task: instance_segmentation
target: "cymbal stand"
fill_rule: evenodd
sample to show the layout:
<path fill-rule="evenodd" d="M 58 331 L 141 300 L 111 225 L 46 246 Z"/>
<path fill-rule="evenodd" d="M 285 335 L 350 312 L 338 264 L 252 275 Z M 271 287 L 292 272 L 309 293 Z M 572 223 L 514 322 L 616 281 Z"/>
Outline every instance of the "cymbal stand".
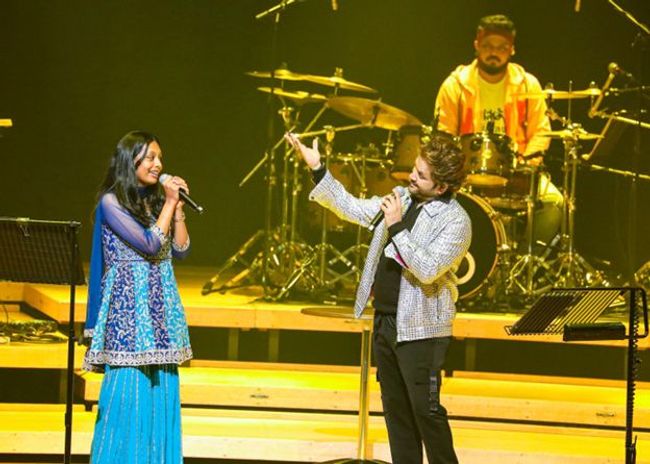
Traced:
<path fill-rule="evenodd" d="M 574 250 L 574 229 L 575 225 L 574 218 L 576 206 L 576 186 L 580 132 L 582 128 L 580 124 L 570 123 L 567 128 L 572 132 L 573 136 L 563 138 L 564 151 L 563 178 L 563 213 L 561 225 L 561 236 L 558 256 L 551 265 L 555 287 L 585 287 L 599 285 L 604 281 L 602 274 L 594 268 L 581 256 Z"/>
<path fill-rule="evenodd" d="M 321 216 L 321 243 L 317 245 L 316 250 L 319 256 L 319 281 L 321 285 L 327 288 L 331 287 L 334 283 L 352 273 L 358 273 L 359 268 L 346 259 L 345 253 L 341 253 L 338 249 L 328 242 L 328 218 L 326 209 L 322 207 Z M 329 168 L 332 152 L 332 143 L 336 134 L 331 126 L 326 126 L 326 166 Z M 344 273 L 337 273 L 328 268 L 338 261 L 342 262 L 349 270 Z M 326 280 L 328 272 L 334 275 L 333 279 L 328 281 Z M 328 261 L 327 257 L 329 251 L 335 257 Z"/>
<path fill-rule="evenodd" d="M 368 245 L 362 240 L 365 229 L 359 225 L 356 229 L 356 239 L 354 244 L 342 252 L 345 257 L 352 255 L 355 266 L 359 270 L 361 267 L 363 258 L 367 255 Z M 359 168 L 354 160 L 350 160 L 350 165 L 356 178 L 360 185 L 359 198 L 364 199 L 367 197 L 368 191 L 366 180 L 367 164 L 367 155 L 362 150 L 361 155 L 361 168 Z M 357 271 L 355 278 L 355 283 L 359 283 L 360 275 Z M 386 145 L 390 144 L 392 148 L 391 134 L 389 134 L 388 142 Z"/>
<path fill-rule="evenodd" d="M 529 191 L 526 201 L 527 208 L 526 211 L 526 254 L 520 256 L 512 266 L 507 278 L 506 293 L 514 292 L 519 294 L 527 300 L 531 299 L 542 293 L 546 292 L 552 287 L 551 283 L 540 278 L 540 271 L 544 271 L 548 275 L 551 271 L 549 264 L 541 257 L 537 256 L 533 253 L 535 214 L 534 208 L 539 194 L 539 171 L 538 167 L 530 166 L 532 172 Z M 540 286 L 536 285 L 544 284 Z"/>
<path fill-rule="evenodd" d="M 278 292 L 269 299 L 276 301 L 285 298 L 294 287 L 300 283 L 302 287 L 309 289 L 312 293 L 316 291 L 331 290 L 337 282 L 351 274 L 358 274 L 359 270 L 350 260 L 333 245 L 328 243 L 327 228 L 327 212 L 323 207 L 321 222 L 321 234 L 320 241 L 302 261 L 299 265 L 295 262 L 294 270 L 286 280 Z M 326 138 L 325 153 L 325 164 L 328 168 L 331 158 L 333 143 L 336 132 L 345 131 L 365 127 L 362 123 L 336 128 L 332 126 L 326 126 L 322 131 L 304 132 L 297 136 L 303 138 L 325 134 Z M 330 267 L 338 262 L 342 262 L 348 270 L 342 273 L 337 272 Z M 328 254 L 333 254 L 332 258 L 328 260 Z M 318 267 L 313 269 L 315 263 Z"/>
<path fill-rule="evenodd" d="M 306 244 L 298 235 L 298 215 L 300 196 L 302 189 L 301 162 L 300 157 L 287 142 L 285 154 L 285 162 L 292 165 L 291 181 L 290 206 L 289 203 L 288 178 L 289 180 L 288 170 L 285 170 L 283 186 L 283 195 L 285 206 L 283 209 L 283 225 L 285 232 L 283 239 L 283 243 L 288 240 L 288 243 L 297 245 L 303 252 Z M 325 103 L 316 115 L 304 129 L 308 132 L 320 118 L 320 117 L 327 108 Z M 288 263 L 291 268 L 295 268 L 296 262 L 296 257 L 294 253 L 289 258 Z M 290 209 L 290 218 L 287 214 L 287 209 Z"/>
<path fill-rule="evenodd" d="M 251 285 L 262 285 L 265 298 L 270 298 L 279 284 L 295 265 L 296 254 L 305 252 L 306 243 L 295 244 L 295 223 L 288 224 L 289 213 L 288 192 L 288 164 L 293 150 L 284 140 L 283 135 L 264 155 L 239 184 L 239 188 L 246 184 L 258 170 L 267 165 L 266 185 L 265 228 L 258 231 L 241 246 L 217 271 L 203 287 L 202 292 L 203 296 L 215 292 L 223 293 L 229 290 Z M 276 153 L 284 144 L 284 150 L 282 178 L 283 176 L 281 203 L 281 222 L 277 227 L 273 227 L 273 195 L 278 182 L 276 163 Z M 285 100 L 281 98 L 282 106 L 278 111 L 283 120 L 285 131 L 294 131 L 299 124 L 300 111 L 293 118 L 293 109 L 286 104 Z M 243 270 L 216 288 L 214 286 L 226 271 L 232 268 L 239 263 L 245 266 Z M 306 127 L 311 128 L 326 111 L 327 107 L 324 103 Z M 252 251 L 261 240 L 264 245 L 261 252 Z M 298 177 L 294 176 L 294 185 Z M 290 235 L 291 241 L 287 240 Z"/>

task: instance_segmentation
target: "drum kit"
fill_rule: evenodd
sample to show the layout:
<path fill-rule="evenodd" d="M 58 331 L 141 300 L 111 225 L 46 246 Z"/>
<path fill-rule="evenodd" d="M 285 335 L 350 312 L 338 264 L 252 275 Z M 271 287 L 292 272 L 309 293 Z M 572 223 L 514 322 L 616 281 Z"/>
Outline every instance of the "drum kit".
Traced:
<path fill-rule="evenodd" d="M 486 115 L 488 131 L 453 138 L 465 154 L 466 184 L 456 197 L 472 219 L 473 237 L 471 246 L 457 273 L 460 298 L 466 307 L 501 301 L 509 305 L 513 298 L 527 304 L 554 285 L 567 287 L 606 285 L 604 276 L 574 250 L 574 220 L 577 171 L 581 142 L 600 139 L 601 135 L 588 133 L 578 124 L 558 116 L 551 107 L 554 100 L 584 99 L 600 97 L 601 89 L 591 87 L 584 90 L 560 91 L 550 88 L 540 92 L 515 95 L 519 100 L 543 98 L 549 101 L 549 118 L 562 122 L 562 129 L 537 134 L 562 141 L 564 149 L 562 195 L 554 205 L 557 222 L 539 213 L 544 191 L 551 179 L 542 164 L 522 161 L 509 137 L 491 130 L 490 118 L 498 119 L 501 115 Z M 239 185 L 246 183 L 256 171 L 266 167 L 266 227 L 255 234 L 230 258 L 204 286 L 203 293 L 222 292 L 242 286 L 262 285 L 265 300 L 275 301 L 288 298 L 307 299 L 338 303 L 351 299 L 362 268 L 368 238 L 365 230 L 345 222 L 326 210 L 307 201 L 307 194 L 311 187 L 310 173 L 284 138 L 280 137 Z M 352 193 L 361 198 L 387 194 L 394 186 L 406 183 L 423 140 L 433 136 L 452 137 L 423 124 L 414 115 L 374 98 L 339 95 L 341 89 L 373 95 L 377 90 L 344 78 L 342 69 L 337 68 L 332 76 L 304 74 L 281 68 L 273 72 L 252 71 L 245 74 L 258 79 L 275 79 L 281 85 L 256 88 L 280 101 L 279 115 L 286 131 L 292 131 L 302 138 L 322 137 L 321 151 L 328 170 Z M 371 128 L 386 131 L 381 144 L 358 145 L 353 151 L 339 152 L 334 149 L 339 133 Z M 323 115 L 329 111 L 356 122 L 350 125 L 335 126 L 326 124 L 314 130 Z M 294 82 L 330 87 L 329 95 L 288 88 Z M 299 121 L 305 105 L 321 105 L 307 125 Z M 310 233 L 318 243 L 312 244 L 306 238 Z M 238 264 L 243 270 L 233 272 Z"/>

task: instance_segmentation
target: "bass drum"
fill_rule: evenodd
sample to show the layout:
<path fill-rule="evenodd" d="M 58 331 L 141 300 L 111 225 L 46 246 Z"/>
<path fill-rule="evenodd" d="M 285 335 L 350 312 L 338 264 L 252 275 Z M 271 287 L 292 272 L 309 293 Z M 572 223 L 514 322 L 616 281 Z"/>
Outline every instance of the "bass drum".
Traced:
<path fill-rule="evenodd" d="M 505 228 L 498 214 L 485 200 L 478 196 L 461 191 L 457 193 L 456 198 L 468 214 L 472 223 L 472 241 L 468 252 L 457 270 L 459 298 L 464 299 L 469 298 L 478 293 L 495 271 L 498 259 L 498 252 L 506 242 Z"/>

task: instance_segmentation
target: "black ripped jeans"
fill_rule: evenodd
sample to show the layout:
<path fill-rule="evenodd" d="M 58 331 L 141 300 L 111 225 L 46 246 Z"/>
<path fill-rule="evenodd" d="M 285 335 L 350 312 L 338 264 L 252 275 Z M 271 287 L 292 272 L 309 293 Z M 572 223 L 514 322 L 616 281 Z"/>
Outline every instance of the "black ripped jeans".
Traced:
<path fill-rule="evenodd" d="M 373 348 L 381 390 L 383 406 L 393 464 L 421 464 L 423 460 L 422 443 L 424 444 L 429 464 L 458 463 L 445 408 L 440 404 L 441 370 L 451 338 L 447 337 L 426 339 L 409 342 L 396 343 L 396 316 L 376 314 L 374 323 Z"/>

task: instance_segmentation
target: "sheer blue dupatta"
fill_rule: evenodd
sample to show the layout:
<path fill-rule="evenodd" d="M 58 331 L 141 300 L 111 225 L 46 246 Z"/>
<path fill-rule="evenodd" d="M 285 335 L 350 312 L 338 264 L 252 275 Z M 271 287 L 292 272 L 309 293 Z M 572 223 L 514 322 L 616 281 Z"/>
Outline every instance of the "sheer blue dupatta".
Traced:
<path fill-rule="evenodd" d="M 104 261 L 102 241 L 102 225 L 104 221 L 104 216 L 101 201 L 96 206 L 95 212 L 90 263 L 87 305 L 86 312 L 86 319 L 84 327 L 84 337 L 86 340 L 92 338 L 102 299 L 101 284 L 104 272 Z"/>

